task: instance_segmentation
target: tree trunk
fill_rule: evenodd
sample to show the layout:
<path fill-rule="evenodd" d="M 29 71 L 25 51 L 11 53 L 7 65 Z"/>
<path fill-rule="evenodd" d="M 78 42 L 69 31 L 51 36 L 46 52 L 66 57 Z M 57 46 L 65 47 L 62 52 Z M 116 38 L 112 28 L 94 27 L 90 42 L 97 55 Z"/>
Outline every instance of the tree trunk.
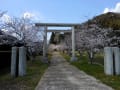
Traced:
<path fill-rule="evenodd" d="M 79 52 L 81 58 L 82 56 L 82 51 L 79 50 L 78 52 Z"/>
<path fill-rule="evenodd" d="M 93 64 L 94 54 L 92 50 L 88 51 L 89 61 L 90 59 L 90 64 Z"/>
<path fill-rule="evenodd" d="M 71 51 L 69 47 L 68 51 L 68 55 L 72 56 L 71 55 Z"/>

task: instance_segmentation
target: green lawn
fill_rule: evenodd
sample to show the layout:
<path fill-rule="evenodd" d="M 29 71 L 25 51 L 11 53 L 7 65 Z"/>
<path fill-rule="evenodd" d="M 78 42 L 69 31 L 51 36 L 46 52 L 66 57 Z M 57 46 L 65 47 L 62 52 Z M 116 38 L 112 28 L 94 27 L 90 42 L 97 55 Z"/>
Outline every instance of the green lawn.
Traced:
<path fill-rule="evenodd" d="M 78 57 L 78 61 L 74 62 L 70 62 L 70 63 L 79 69 L 87 73 L 87 74 L 91 75 L 95 77 L 104 83 L 112 87 L 116 90 L 120 90 L 120 76 L 109 76 L 104 74 L 104 67 L 100 65 L 93 64 L 89 64 L 88 62 L 88 58 L 84 53 L 84 55 L 80 57 L 79 55 Z M 62 53 L 62 54 L 67 61 L 70 61 L 70 56 L 67 55 Z M 95 58 L 98 58 L 100 60 L 104 57 L 99 56 L 97 57 Z"/>
<path fill-rule="evenodd" d="M 39 81 L 41 77 L 47 68 L 49 66 L 46 64 L 44 64 L 40 62 L 40 57 L 36 57 L 36 60 L 34 61 L 28 61 L 27 66 L 27 75 L 23 77 L 12 78 L 9 73 L 4 74 L 0 75 L 0 88 L 3 89 L 5 88 L 7 90 L 9 88 L 11 90 L 34 90 L 34 89 Z"/>
<path fill-rule="evenodd" d="M 98 63 L 102 65 L 104 65 L 104 54 L 102 53 L 99 53 L 95 54 L 94 62 Z"/>

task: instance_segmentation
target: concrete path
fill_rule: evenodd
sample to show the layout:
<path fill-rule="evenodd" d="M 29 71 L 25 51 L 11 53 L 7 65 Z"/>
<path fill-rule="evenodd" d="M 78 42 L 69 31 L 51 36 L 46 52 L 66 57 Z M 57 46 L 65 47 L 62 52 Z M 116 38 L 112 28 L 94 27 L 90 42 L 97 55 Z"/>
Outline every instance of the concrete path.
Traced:
<path fill-rule="evenodd" d="M 51 65 L 47 70 L 40 81 L 35 89 L 36 90 L 113 90 L 113 89 L 101 83 L 97 80 L 91 76 L 90 76 L 86 74 L 82 71 L 79 70 L 65 61 L 65 60 L 58 52 L 54 52 L 52 57 L 51 64 Z"/>

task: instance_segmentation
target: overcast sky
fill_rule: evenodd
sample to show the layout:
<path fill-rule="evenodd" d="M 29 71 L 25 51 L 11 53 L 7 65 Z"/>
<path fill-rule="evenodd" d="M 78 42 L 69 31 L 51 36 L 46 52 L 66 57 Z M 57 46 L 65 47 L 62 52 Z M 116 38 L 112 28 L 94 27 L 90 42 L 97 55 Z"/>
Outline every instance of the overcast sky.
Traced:
<path fill-rule="evenodd" d="M 118 0 L 0 0 L 0 10 L 3 11 L 7 11 L 7 15 L 10 16 L 20 17 L 24 15 L 24 17 L 35 17 L 33 18 L 37 21 L 36 22 L 40 21 L 41 22 L 58 22 L 63 23 L 61 22 L 68 23 L 81 23 L 97 15 L 108 12 L 109 11 L 116 12 L 120 12 L 120 1 Z"/>

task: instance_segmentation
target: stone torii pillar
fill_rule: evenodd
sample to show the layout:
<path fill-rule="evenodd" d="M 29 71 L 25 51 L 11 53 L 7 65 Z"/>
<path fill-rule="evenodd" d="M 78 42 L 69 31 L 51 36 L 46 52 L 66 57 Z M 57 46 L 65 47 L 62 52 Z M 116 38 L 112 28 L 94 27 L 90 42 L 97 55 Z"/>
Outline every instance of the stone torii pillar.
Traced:
<path fill-rule="evenodd" d="M 44 36 L 43 49 L 43 62 L 48 63 L 47 52 L 47 26 L 44 26 Z"/>
<path fill-rule="evenodd" d="M 77 59 L 77 57 L 75 55 L 75 28 L 76 27 L 72 26 L 72 54 L 71 61 L 76 61 Z"/>

